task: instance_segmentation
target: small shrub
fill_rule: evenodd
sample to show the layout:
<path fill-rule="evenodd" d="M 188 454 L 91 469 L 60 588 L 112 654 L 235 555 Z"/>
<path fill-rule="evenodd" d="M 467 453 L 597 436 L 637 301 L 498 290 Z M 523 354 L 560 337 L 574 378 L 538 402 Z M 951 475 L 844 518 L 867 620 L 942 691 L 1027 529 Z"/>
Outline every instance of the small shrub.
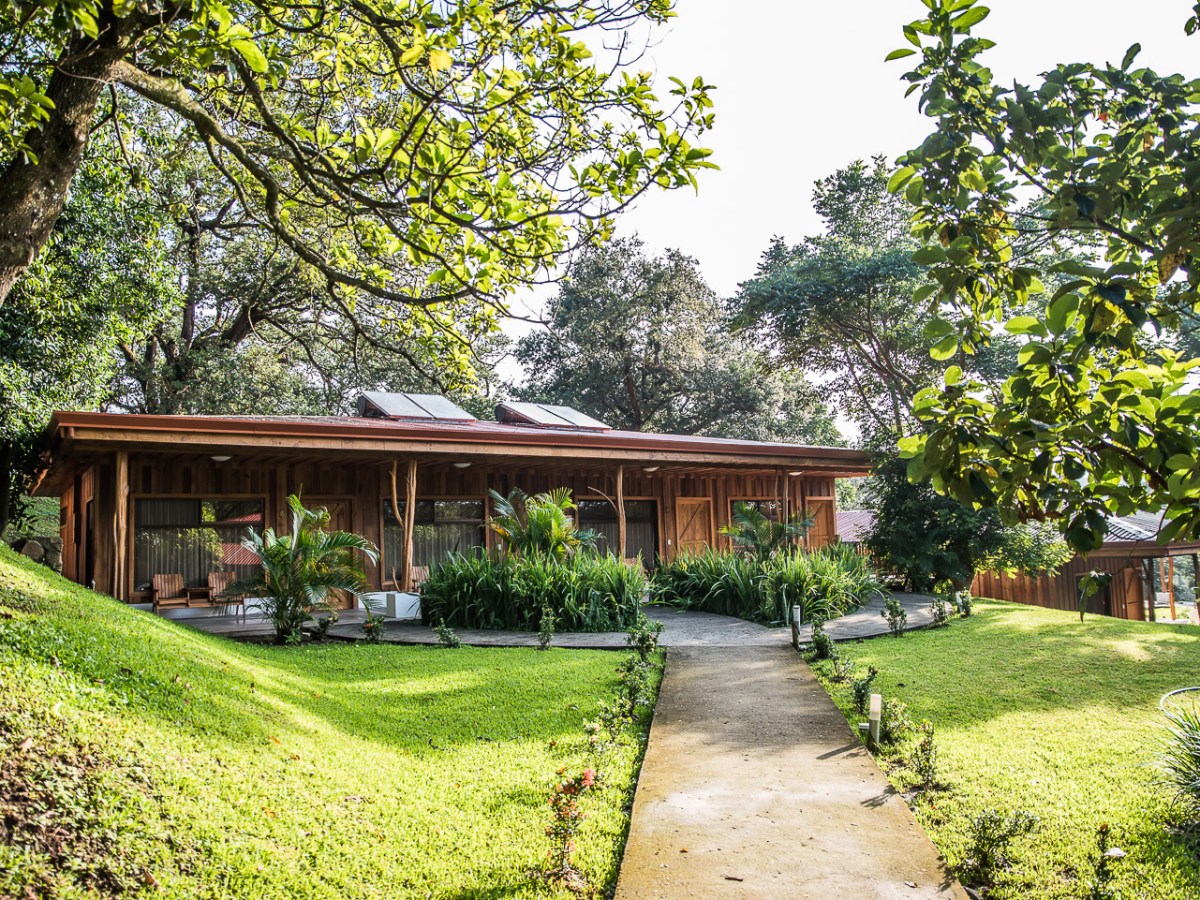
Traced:
<path fill-rule="evenodd" d="M 598 706 L 597 717 L 595 722 L 607 737 L 610 743 L 617 742 L 631 721 L 619 703 L 614 704 L 601 700 Z"/>
<path fill-rule="evenodd" d="M 643 613 L 639 617 L 636 623 L 629 629 L 626 643 L 636 652 L 643 663 L 649 663 L 653 654 L 657 650 L 659 639 L 663 630 L 663 623 L 649 618 Z"/>
<path fill-rule="evenodd" d="M 832 660 L 831 680 L 837 683 L 843 683 L 850 680 L 856 668 L 856 664 L 853 660 L 846 657 L 836 656 Z"/>
<path fill-rule="evenodd" d="M 1114 861 L 1124 858 L 1126 854 L 1123 850 L 1110 844 L 1110 826 L 1106 823 L 1100 825 L 1097 831 L 1098 854 L 1089 891 L 1086 896 L 1087 900 L 1117 900 L 1119 894 L 1112 884 L 1114 876 L 1111 868 Z"/>
<path fill-rule="evenodd" d="M 823 629 L 824 619 L 818 619 L 813 622 L 812 630 L 811 643 L 815 659 L 819 660 L 836 658 L 837 652 L 834 642 Z"/>
<path fill-rule="evenodd" d="M 1009 844 L 1016 838 L 1031 834 L 1038 826 L 1038 819 L 1030 812 L 1020 809 L 1006 815 L 990 808 L 970 817 L 968 829 L 968 848 L 959 872 L 968 883 L 978 885 L 990 885 L 997 871 L 1012 864 L 1007 856 Z"/>
<path fill-rule="evenodd" d="M 870 666 L 865 676 L 857 678 L 852 682 L 853 697 L 856 710 L 861 714 L 865 714 L 868 710 L 870 696 L 872 692 L 873 683 L 878 675 L 878 671 L 874 666 Z"/>
<path fill-rule="evenodd" d="M 901 602 L 894 594 L 887 598 L 880 615 L 887 620 L 889 629 L 894 637 L 900 637 L 904 632 L 908 619 L 907 614 Z"/>
<path fill-rule="evenodd" d="M 553 610 L 548 606 L 543 607 L 538 630 L 538 646 L 539 650 L 544 651 L 548 650 L 551 644 L 555 631 L 556 617 Z"/>
<path fill-rule="evenodd" d="M 1162 779 L 1166 786 L 1174 792 L 1174 799 L 1181 808 L 1185 818 L 1190 820 L 1200 818 L 1200 710 L 1192 709 L 1166 709 L 1168 733 L 1165 747 L 1160 756 L 1160 767 L 1163 773 Z"/>
<path fill-rule="evenodd" d="M 367 616 L 361 626 L 367 643 L 381 643 L 383 635 L 385 618 L 378 610 L 379 606 L 377 600 L 365 597 L 360 598 Z"/>
<path fill-rule="evenodd" d="M 919 786 L 926 790 L 933 790 L 937 784 L 937 756 L 938 752 L 935 740 L 935 732 L 933 724 L 926 720 L 918 727 L 919 739 L 910 757 L 909 764 L 911 769 L 918 780 Z"/>
<path fill-rule="evenodd" d="M 552 791 L 549 803 L 552 813 L 551 823 L 546 827 L 546 834 L 551 838 L 552 846 L 549 855 L 551 866 L 545 874 L 547 879 L 574 893 L 585 893 L 588 888 L 586 880 L 574 863 L 575 838 L 581 822 L 586 817 L 579 803 L 579 797 L 595 785 L 595 772 L 591 769 L 586 769 L 578 775 L 566 775 L 566 769 L 559 769 L 558 774 L 561 778 Z"/>
<path fill-rule="evenodd" d="M 973 614 L 973 609 L 974 601 L 972 595 L 969 590 L 956 592 L 956 606 L 957 610 L 964 618 L 969 617 Z"/>
<path fill-rule="evenodd" d="M 933 627 L 943 627 L 949 625 L 949 607 L 945 598 L 940 595 L 935 595 L 931 603 L 932 623 Z"/>
<path fill-rule="evenodd" d="M 452 649 L 461 647 L 461 641 L 451 627 L 446 624 L 444 620 L 440 620 L 434 628 L 438 638 L 439 645 L 445 648 Z"/>
<path fill-rule="evenodd" d="M 880 742 L 884 744 L 895 744 L 912 732 L 913 724 L 909 716 L 907 705 L 901 701 L 888 698 L 884 698 L 881 709 L 880 728 Z"/>
<path fill-rule="evenodd" d="M 652 684 L 651 677 L 655 666 L 641 661 L 637 654 L 631 654 L 618 666 L 619 680 L 619 706 L 623 715 L 631 721 L 639 721 L 649 709 L 652 692 Z"/>
<path fill-rule="evenodd" d="M 314 618 L 311 633 L 313 640 L 318 641 L 324 640 L 327 636 L 330 628 L 339 621 L 339 615 L 336 609 L 331 609 L 328 616 Z"/>

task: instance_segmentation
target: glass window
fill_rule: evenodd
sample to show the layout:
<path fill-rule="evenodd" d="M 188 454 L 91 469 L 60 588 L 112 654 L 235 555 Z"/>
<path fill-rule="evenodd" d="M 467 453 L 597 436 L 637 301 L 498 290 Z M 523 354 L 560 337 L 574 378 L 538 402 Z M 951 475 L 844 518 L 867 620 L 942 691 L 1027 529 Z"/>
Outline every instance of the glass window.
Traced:
<path fill-rule="evenodd" d="M 653 565 L 657 558 L 657 521 L 655 500 L 625 500 L 626 524 L 626 554 L 630 559 L 640 555 L 645 565 Z M 589 500 L 578 501 L 579 527 L 595 531 L 599 534 L 598 550 L 618 553 L 619 533 L 615 506 L 605 500 Z"/>
<path fill-rule="evenodd" d="M 148 589 L 155 574 L 181 574 L 186 587 L 207 587 L 209 573 L 230 571 L 238 578 L 251 576 L 258 566 L 257 558 L 242 546 L 247 530 L 261 531 L 263 524 L 263 502 L 258 500 L 140 499 L 134 503 L 134 583 L 137 590 Z"/>
<path fill-rule="evenodd" d="M 484 545 L 484 504 L 482 500 L 417 500 L 414 512 L 413 565 L 428 566 L 442 559 L 451 552 L 465 552 Z M 403 523 L 396 519 L 390 500 L 384 500 L 384 565 L 388 577 L 396 581 L 403 557 Z M 405 513 L 405 501 L 400 501 L 398 513 L 402 518 Z"/>
<path fill-rule="evenodd" d="M 779 521 L 779 501 L 771 499 L 736 499 L 731 501 L 730 507 L 731 521 L 734 508 L 739 504 L 743 504 L 748 507 L 755 508 L 770 520 L 775 521 Z"/>

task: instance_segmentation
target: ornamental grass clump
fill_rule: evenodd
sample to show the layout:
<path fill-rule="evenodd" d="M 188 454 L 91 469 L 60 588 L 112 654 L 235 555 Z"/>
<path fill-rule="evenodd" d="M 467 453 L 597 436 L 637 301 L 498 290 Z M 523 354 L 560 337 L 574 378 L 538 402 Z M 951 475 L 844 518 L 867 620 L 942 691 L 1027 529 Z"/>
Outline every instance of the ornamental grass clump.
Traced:
<path fill-rule="evenodd" d="M 1200 711 L 1195 707 L 1181 709 L 1164 707 L 1168 732 L 1165 746 L 1160 757 L 1163 783 L 1173 791 L 1174 799 L 1184 818 L 1191 823 L 1200 820 Z"/>
<path fill-rule="evenodd" d="M 654 574 L 653 589 L 656 600 L 677 607 L 734 616 L 765 624 L 788 624 L 793 607 L 799 607 L 802 622 L 839 617 L 862 604 L 880 589 L 867 559 L 840 544 L 814 551 L 794 547 L 766 557 L 711 548 L 699 553 L 682 553 L 660 565 Z"/>
<path fill-rule="evenodd" d="M 626 630 L 636 623 L 648 582 L 643 571 L 612 556 L 580 553 L 559 560 L 541 555 L 521 556 L 507 553 L 496 559 L 479 550 L 469 554 L 453 554 L 432 568 L 421 592 L 422 614 L 429 621 L 443 620 L 453 627 L 538 632 L 547 608 L 553 613 L 555 632 L 597 632 Z"/>

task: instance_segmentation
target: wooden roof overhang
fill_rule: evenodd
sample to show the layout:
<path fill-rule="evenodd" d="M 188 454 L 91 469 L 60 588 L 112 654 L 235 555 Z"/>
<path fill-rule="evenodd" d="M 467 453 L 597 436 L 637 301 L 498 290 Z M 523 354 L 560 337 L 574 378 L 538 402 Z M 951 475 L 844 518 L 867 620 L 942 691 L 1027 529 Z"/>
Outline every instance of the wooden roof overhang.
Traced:
<path fill-rule="evenodd" d="M 1146 559 L 1187 556 L 1200 553 L 1200 541 L 1174 541 L 1164 544 L 1149 539 L 1149 541 L 1106 541 L 1101 547 L 1090 552 L 1089 557 L 1120 557 Z"/>
<path fill-rule="evenodd" d="M 61 492 L 78 466 L 120 450 L 169 456 L 226 455 L 269 461 L 332 459 L 368 464 L 415 458 L 423 464 L 475 463 L 560 470 L 610 467 L 620 463 L 693 474 L 729 472 L 785 472 L 853 478 L 870 473 L 868 457 L 858 450 L 612 431 L 596 432 L 532 428 L 481 422 L 473 425 L 427 424 L 347 417 L 341 418 L 172 416 L 55 412 L 48 431 L 51 458 L 35 492 L 49 497 Z"/>

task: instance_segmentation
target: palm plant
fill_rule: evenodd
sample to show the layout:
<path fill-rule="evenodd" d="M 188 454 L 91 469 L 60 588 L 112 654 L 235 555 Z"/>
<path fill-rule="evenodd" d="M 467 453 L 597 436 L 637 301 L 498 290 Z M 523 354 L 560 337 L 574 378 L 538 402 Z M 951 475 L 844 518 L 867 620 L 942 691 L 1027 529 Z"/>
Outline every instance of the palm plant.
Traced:
<path fill-rule="evenodd" d="M 278 535 L 269 527 L 260 535 L 250 529 L 242 546 L 257 556 L 262 570 L 236 586 L 237 592 L 261 598 L 261 608 L 274 627 L 276 644 L 293 643 L 299 641 L 303 625 L 311 620 L 313 612 L 330 608 L 330 596 L 336 591 L 361 592 L 368 586 L 362 560 L 377 561 L 377 548 L 363 537 L 349 532 L 328 530 L 330 519 L 326 508 L 311 510 L 304 507 L 299 497 L 293 494 L 287 499 L 292 515 L 291 534 Z"/>
<path fill-rule="evenodd" d="M 721 533 L 729 537 L 734 545 L 761 560 L 768 559 L 781 549 L 802 537 L 813 524 L 811 519 L 796 519 L 784 522 L 777 522 L 770 519 L 756 506 L 743 502 L 738 502 L 733 505 L 731 524 L 721 527 Z"/>
<path fill-rule="evenodd" d="M 597 538 L 595 531 L 578 529 L 571 513 L 577 508 L 567 487 L 529 496 L 517 487 L 506 497 L 493 490 L 489 491 L 495 513 L 489 520 L 489 526 L 501 539 L 509 552 L 525 556 L 542 556 L 562 560 L 574 555 L 578 550 L 594 548 Z"/>

